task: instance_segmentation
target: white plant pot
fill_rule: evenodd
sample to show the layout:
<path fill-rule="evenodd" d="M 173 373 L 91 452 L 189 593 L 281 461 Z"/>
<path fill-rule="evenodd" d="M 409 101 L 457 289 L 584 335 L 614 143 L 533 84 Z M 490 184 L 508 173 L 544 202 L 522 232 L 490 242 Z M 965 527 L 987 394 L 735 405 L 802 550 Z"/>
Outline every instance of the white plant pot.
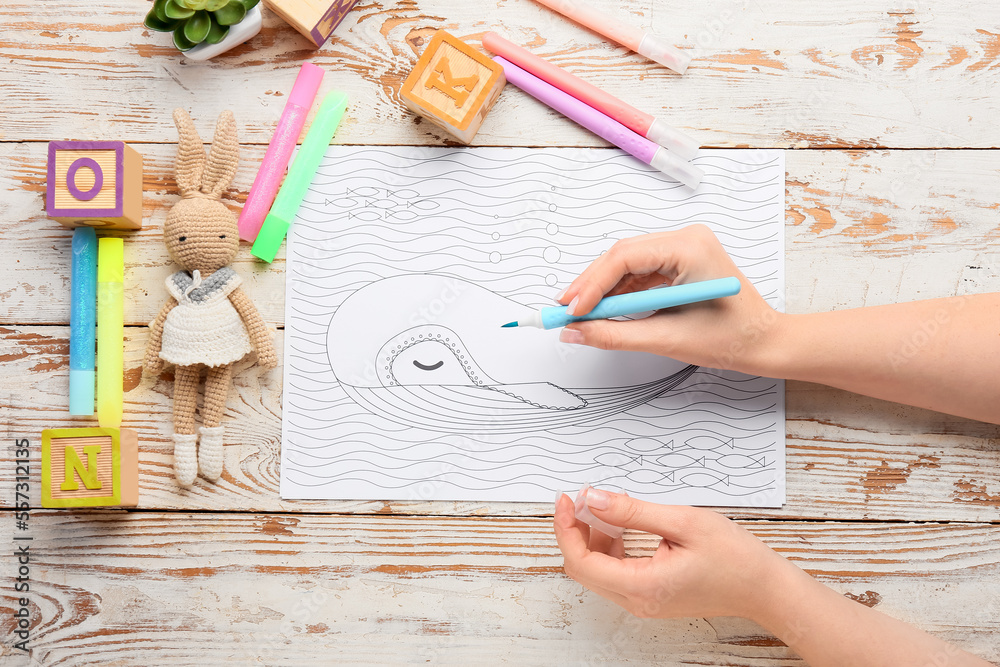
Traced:
<path fill-rule="evenodd" d="M 200 61 L 208 60 L 237 46 L 249 40 L 260 32 L 262 25 L 262 18 L 261 5 L 258 4 L 246 14 L 245 18 L 238 24 L 231 26 L 225 38 L 216 44 L 210 44 L 202 43 L 185 52 L 183 56 L 191 60 Z"/>

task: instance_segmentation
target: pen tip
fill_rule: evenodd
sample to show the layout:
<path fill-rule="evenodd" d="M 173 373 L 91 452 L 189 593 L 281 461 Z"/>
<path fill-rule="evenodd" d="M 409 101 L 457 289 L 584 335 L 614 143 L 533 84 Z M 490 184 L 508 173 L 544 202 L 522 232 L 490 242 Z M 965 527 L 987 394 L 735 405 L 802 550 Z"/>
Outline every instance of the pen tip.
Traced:
<path fill-rule="evenodd" d="M 510 322 L 503 325 L 502 326 L 501 328 L 504 328 L 517 327 L 518 325 L 517 321 L 513 321 L 515 322 Z"/>

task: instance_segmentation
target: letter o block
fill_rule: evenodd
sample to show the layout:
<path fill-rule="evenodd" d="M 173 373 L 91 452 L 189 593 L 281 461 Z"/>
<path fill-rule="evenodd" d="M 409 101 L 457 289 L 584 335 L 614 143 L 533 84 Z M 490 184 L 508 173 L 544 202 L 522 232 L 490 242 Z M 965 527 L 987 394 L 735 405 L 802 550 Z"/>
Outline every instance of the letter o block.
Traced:
<path fill-rule="evenodd" d="M 136 431 L 126 429 L 95 428 L 77 429 L 51 429 L 42 431 L 42 448 L 41 501 L 42 507 L 51 508 L 112 506 L 138 506 L 138 443 Z"/>
<path fill-rule="evenodd" d="M 142 228 L 142 157 L 138 152 L 119 141 L 99 142 L 49 142 L 46 202 L 46 211 L 48 216 L 69 227 L 89 226 L 136 230 Z"/>
<path fill-rule="evenodd" d="M 484 54 L 440 29 L 433 36 L 401 90 L 401 97 L 408 108 L 445 130 L 461 142 L 467 144 L 471 142 L 500 93 L 506 82 L 502 67 Z"/>

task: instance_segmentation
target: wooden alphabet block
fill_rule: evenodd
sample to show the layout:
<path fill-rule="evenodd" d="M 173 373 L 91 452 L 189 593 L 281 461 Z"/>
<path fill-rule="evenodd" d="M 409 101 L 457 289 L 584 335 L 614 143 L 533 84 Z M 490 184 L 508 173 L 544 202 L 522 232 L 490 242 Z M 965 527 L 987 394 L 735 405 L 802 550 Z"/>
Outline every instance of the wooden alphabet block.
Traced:
<path fill-rule="evenodd" d="M 136 230 L 142 228 L 142 157 L 138 152 L 120 141 L 60 141 L 48 143 L 48 158 L 46 206 L 47 215 L 70 227 L 89 226 Z"/>
<path fill-rule="evenodd" d="M 326 42 L 351 9 L 357 4 L 358 0 L 264 0 L 264 4 L 308 39 L 318 48 Z"/>
<path fill-rule="evenodd" d="M 129 429 L 95 428 L 77 429 L 51 429 L 42 431 L 42 506 L 48 508 L 119 506 L 138 506 L 138 441 L 136 432 Z"/>
<path fill-rule="evenodd" d="M 464 144 L 471 142 L 506 82 L 503 68 L 484 54 L 440 29 L 433 36 L 401 90 L 401 97 L 408 108 L 444 129 Z"/>

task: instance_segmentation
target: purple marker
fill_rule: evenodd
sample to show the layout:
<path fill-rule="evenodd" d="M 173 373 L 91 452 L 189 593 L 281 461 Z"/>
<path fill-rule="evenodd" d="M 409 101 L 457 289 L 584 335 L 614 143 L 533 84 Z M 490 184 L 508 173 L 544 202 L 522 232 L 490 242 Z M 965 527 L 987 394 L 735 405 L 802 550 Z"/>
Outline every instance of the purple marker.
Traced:
<path fill-rule="evenodd" d="M 680 158 L 668 150 L 645 138 L 620 123 L 565 92 L 538 78 L 497 55 L 493 59 L 503 67 L 508 81 L 548 106 L 670 177 L 693 189 L 697 187 L 704 177 L 704 171 Z"/>

